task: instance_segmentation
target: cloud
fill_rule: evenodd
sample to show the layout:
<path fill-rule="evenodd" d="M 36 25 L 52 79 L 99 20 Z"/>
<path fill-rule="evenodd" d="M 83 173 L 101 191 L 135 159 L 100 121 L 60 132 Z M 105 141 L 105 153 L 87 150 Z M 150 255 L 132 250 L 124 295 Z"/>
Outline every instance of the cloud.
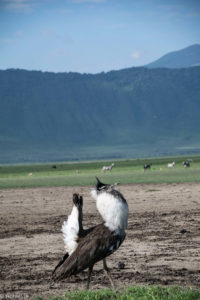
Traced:
<path fill-rule="evenodd" d="M 19 31 L 16 31 L 14 35 L 11 36 L 13 37 L 4 37 L 0 38 L 0 43 L 9 44 L 9 43 L 13 43 L 19 40 L 25 36 L 23 31 L 21 30 L 17 30 Z"/>
<path fill-rule="evenodd" d="M 45 28 L 41 30 L 40 29 L 40 33 L 42 37 L 42 38 L 47 39 L 53 39 L 61 42 L 66 44 L 67 42 L 67 44 L 71 44 L 75 41 L 73 39 L 68 33 L 62 34 L 57 33 L 54 29 L 50 28 Z"/>
<path fill-rule="evenodd" d="M 160 8 L 166 11 L 172 11 L 179 10 L 185 7 L 183 6 L 185 5 L 170 4 L 161 4 L 163 5 L 159 5 L 159 9 Z"/>
<path fill-rule="evenodd" d="M 198 12 L 195 13 L 195 12 L 191 13 L 187 13 L 184 15 L 182 16 L 185 18 L 192 19 L 196 19 L 200 17 L 200 13 Z"/>
<path fill-rule="evenodd" d="M 106 0 L 71 0 L 71 2 L 78 3 L 102 3 L 108 1 Z"/>
<path fill-rule="evenodd" d="M 141 56 L 141 52 L 138 50 L 136 50 L 132 52 L 130 56 L 132 59 L 136 60 L 140 58 Z"/>
<path fill-rule="evenodd" d="M 47 29 L 42 29 L 41 31 L 41 35 L 46 38 L 59 38 L 59 34 L 58 36 L 57 34 L 54 30 L 50 28 L 45 28 Z"/>
<path fill-rule="evenodd" d="M 126 27 L 128 26 L 124 23 L 114 23 L 106 26 L 108 27 L 106 28 L 111 29 L 115 29 L 113 30 L 117 29 L 116 30 L 125 28 Z"/>
<path fill-rule="evenodd" d="M 192 7 L 192 5 L 187 8 L 186 6 L 182 4 L 179 5 L 175 4 L 169 5 L 165 4 L 167 5 L 159 5 L 159 7 L 162 11 L 164 13 L 164 17 L 169 19 L 174 18 L 180 17 L 182 18 L 189 19 L 193 19 L 198 18 L 200 17 L 200 13 L 198 9 L 195 10 L 195 6 L 193 5 Z"/>
<path fill-rule="evenodd" d="M 9 43 L 13 43 L 14 41 L 14 39 L 8 38 L 0 38 L 0 43 L 8 44 Z"/>
<path fill-rule="evenodd" d="M 31 13 L 33 11 L 36 4 L 37 3 L 33 0 L 2 0 L 2 3 L 1 3 L 4 7 L 5 9 L 14 12 L 27 13 Z"/>
<path fill-rule="evenodd" d="M 71 14 L 73 11 L 71 9 L 67 9 L 61 8 L 63 9 L 57 9 L 57 12 L 61 14 Z"/>
<path fill-rule="evenodd" d="M 68 56 L 69 53 L 68 52 L 66 49 L 55 49 L 52 53 L 53 56 L 57 57 L 58 55 L 58 57 L 63 56 Z"/>
<path fill-rule="evenodd" d="M 20 37 L 24 37 L 24 32 L 22 30 L 18 30 L 16 33 L 16 36 L 20 38 Z"/>

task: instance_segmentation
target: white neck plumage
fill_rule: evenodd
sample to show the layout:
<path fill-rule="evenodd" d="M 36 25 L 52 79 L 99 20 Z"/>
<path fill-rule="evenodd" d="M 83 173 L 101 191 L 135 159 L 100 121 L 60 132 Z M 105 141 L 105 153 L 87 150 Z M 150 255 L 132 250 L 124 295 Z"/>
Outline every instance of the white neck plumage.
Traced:
<path fill-rule="evenodd" d="M 112 193 L 107 191 L 103 191 L 99 192 L 94 188 L 91 192 L 92 197 L 93 197 L 96 201 L 97 208 L 102 217 L 105 222 L 105 226 L 106 226 L 112 231 L 123 231 L 127 228 L 128 212 L 128 206 L 126 202 Z"/>

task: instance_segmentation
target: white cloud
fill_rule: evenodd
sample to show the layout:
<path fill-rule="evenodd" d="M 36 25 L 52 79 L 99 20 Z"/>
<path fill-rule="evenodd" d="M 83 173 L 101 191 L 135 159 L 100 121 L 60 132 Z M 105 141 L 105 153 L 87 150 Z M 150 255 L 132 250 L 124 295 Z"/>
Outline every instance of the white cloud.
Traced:
<path fill-rule="evenodd" d="M 63 34 L 57 33 L 54 29 L 50 28 L 45 28 L 41 30 L 40 31 L 41 36 L 45 39 L 52 39 L 56 40 L 65 44 L 72 44 L 74 41 L 72 37 L 67 33 Z"/>
<path fill-rule="evenodd" d="M 193 19 L 198 18 L 200 17 L 200 13 L 198 12 L 195 13 L 196 12 L 191 13 L 187 13 L 184 15 L 182 16 L 189 19 L 192 19 L 195 18 Z"/>
<path fill-rule="evenodd" d="M 59 37 L 56 32 L 52 29 L 50 28 L 45 28 L 47 29 L 42 29 L 41 31 L 41 35 L 46 38 L 50 37 L 53 38 L 59 38 Z"/>
<path fill-rule="evenodd" d="M 20 39 L 24 37 L 24 32 L 21 30 L 19 30 L 14 33 L 16 34 L 11 37 L 4 37 L 0 38 L 0 43 L 8 44 L 9 43 L 13 43 Z"/>
<path fill-rule="evenodd" d="M 132 59 L 136 60 L 140 58 L 141 56 L 141 52 L 138 50 L 136 50 L 132 52 L 130 56 Z"/>
<path fill-rule="evenodd" d="M 116 30 L 125 28 L 126 26 L 126 24 L 124 23 L 114 23 L 112 24 L 107 26 L 108 29 L 116 29 Z"/>
<path fill-rule="evenodd" d="M 191 6 L 190 10 L 186 10 L 184 5 L 178 5 L 174 4 L 170 5 L 165 4 L 167 5 L 159 5 L 159 7 L 164 13 L 164 17 L 169 19 L 174 18 L 180 17 L 185 18 L 189 18 L 193 19 L 198 18 L 200 17 L 200 13 L 199 10 L 194 10 L 194 7 L 196 6 Z"/>
<path fill-rule="evenodd" d="M 0 43 L 5 43 L 6 44 L 15 42 L 14 41 L 14 39 L 8 38 L 0 38 Z"/>
<path fill-rule="evenodd" d="M 164 5 L 159 5 L 159 9 L 160 8 L 166 11 L 173 11 L 182 9 L 184 6 L 183 5 L 171 4 L 162 4 Z"/>
<path fill-rule="evenodd" d="M 5 9 L 14 12 L 30 13 L 34 10 L 34 6 L 36 5 L 36 2 L 33 0 L 2 0 L 3 3 L 2 4 L 4 5 Z"/>
<path fill-rule="evenodd" d="M 73 11 L 71 9 L 67 9 L 61 8 L 63 9 L 57 9 L 57 12 L 61 14 L 71 14 Z"/>
<path fill-rule="evenodd" d="M 52 55 L 56 57 L 59 56 L 68 56 L 69 53 L 68 52 L 66 49 L 55 49 L 52 53 Z"/>
<path fill-rule="evenodd" d="M 106 0 L 71 0 L 71 2 L 78 3 L 99 3 L 106 2 Z"/>
<path fill-rule="evenodd" d="M 24 36 L 24 32 L 22 30 L 18 30 L 16 33 L 17 37 L 19 37 L 19 38 Z"/>

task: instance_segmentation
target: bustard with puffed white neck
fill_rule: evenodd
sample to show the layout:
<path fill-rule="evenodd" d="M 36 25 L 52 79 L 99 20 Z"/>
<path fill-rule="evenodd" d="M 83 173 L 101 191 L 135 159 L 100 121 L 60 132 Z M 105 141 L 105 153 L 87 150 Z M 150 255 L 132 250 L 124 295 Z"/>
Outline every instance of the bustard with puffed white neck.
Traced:
<path fill-rule="evenodd" d="M 64 222 L 62 229 L 67 252 L 55 269 L 52 276 L 53 280 L 57 281 L 74 275 L 88 268 L 88 273 L 87 288 L 89 288 L 90 280 L 94 264 L 103 259 L 103 266 L 107 274 L 113 288 L 115 287 L 109 270 L 106 263 L 106 257 L 110 255 L 118 249 L 124 240 L 126 235 L 125 230 L 127 228 L 128 216 L 128 206 L 126 200 L 120 192 L 114 189 L 116 184 L 111 185 L 102 183 L 97 177 L 97 184 L 91 191 L 91 195 L 96 201 L 97 208 L 104 222 L 85 231 L 82 226 L 82 196 L 80 202 L 80 197 L 76 194 L 72 211 L 66 222 Z"/>

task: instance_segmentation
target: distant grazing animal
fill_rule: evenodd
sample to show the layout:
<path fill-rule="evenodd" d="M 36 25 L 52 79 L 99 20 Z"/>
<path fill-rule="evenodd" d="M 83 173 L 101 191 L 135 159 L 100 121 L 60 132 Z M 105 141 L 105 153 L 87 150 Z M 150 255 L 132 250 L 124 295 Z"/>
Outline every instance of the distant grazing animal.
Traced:
<path fill-rule="evenodd" d="M 109 269 L 106 263 L 106 257 L 110 255 L 118 249 L 124 240 L 126 235 L 125 231 L 127 227 L 128 215 L 128 206 L 125 199 L 121 193 L 114 189 L 115 184 L 110 185 L 102 183 L 97 177 L 97 185 L 92 189 L 91 194 L 96 201 L 97 208 L 103 219 L 102 223 L 86 230 L 83 229 L 82 224 L 82 209 L 83 201 L 82 197 L 77 194 L 73 194 L 73 199 L 74 205 L 71 213 L 68 218 L 68 220 L 64 222 L 62 229 L 66 251 L 67 251 L 63 258 L 56 267 L 52 275 L 52 280 L 57 281 L 75 275 L 88 268 L 87 290 L 89 288 L 90 280 L 94 264 L 99 261 L 103 260 L 103 266 L 113 288 L 115 288 Z"/>
<path fill-rule="evenodd" d="M 175 162 L 171 162 L 173 163 L 168 163 L 168 168 L 173 168 L 175 166 Z"/>
<path fill-rule="evenodd" d="M 103 166 L 102 170 L 105 174 L 105 171 L 110 171 L 111 172 L 113 167 L 115 166 L 113 162 L 110 166 Z"/>
<path fill-rule="evenodd" d="M 190 163 L 188 161 L 184 161 L 186 162 L 183 162 L 183 166 L 186 167 L 190 167 Z"/>
<path fill-rule="evenodd" d="M 52 168 L 56 169 L 58 167 L 56 165 L 52 165 Z"/>
<path fill-rule="evenodd" d="M 145 164 L 144 166 L 144 170 L 151 169 L 151 164 Z"/>
<path fill-rule="evenodd" d="M 187 159 L 188 162 L 193 162 L 193 159 Z"/>

